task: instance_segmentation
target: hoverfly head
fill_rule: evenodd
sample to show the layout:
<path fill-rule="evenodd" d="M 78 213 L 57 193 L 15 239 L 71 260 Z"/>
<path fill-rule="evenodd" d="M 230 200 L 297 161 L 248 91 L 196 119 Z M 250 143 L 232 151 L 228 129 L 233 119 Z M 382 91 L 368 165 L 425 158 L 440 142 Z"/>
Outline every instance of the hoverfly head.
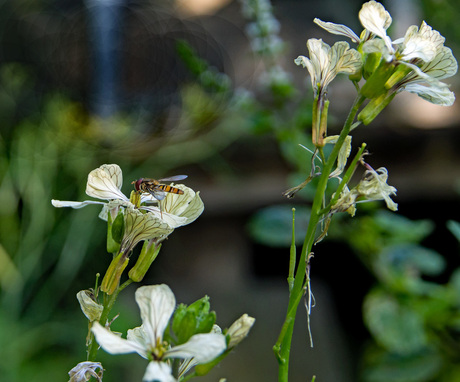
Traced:
<path fill-rule="evenodd" d="M 140 178 L 137 180 L 132 182 L 133 185 L 134 183 L 134 186 L 136 190 L 136 191 L 140 191 L 140 187 L 142 183 L 144 178 Z"/>

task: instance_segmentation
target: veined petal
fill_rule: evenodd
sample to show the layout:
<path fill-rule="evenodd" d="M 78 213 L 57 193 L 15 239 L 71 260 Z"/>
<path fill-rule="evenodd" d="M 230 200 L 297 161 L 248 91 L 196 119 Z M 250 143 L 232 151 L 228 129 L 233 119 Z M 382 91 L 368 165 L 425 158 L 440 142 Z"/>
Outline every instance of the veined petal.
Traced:
<path fill-rule="evenodd" d="M 330 174 L 329 178 L 340 176 L 345 168 L 348 158 L 351 152 L 351 144 L 352 138 L 349 134 L 345 139 L 345 140 L 339 152 L 337 160 L 337 168 Z M 328 143 L 335 144 L 340 136 L 336 135 L 334 136 L 330 136 L 325 139 L 325 143 L 328 144 Z"/>
<path fill-rule="evenodd" d="M 379 37 L 383 39 L 386 45 L 390 52 L 393 52 L 394 50 L 392 46 L 391 39 L 387 36 L 386 32 L 387 28 L 391 25 L 392 19 L 389 13 L 385 9 L 382 4 L 375 1 L 369 1 L 363 5 L 359 13 L 359 18 L 361 22 L 365 29 Z"/>
<path fill-rule="evenodd" d="M 180 189 L 185 193 L 180 195 L 178 194 L 168 193 L 163 201 L 162 205 L 165 211 L 170 214 L 178 217 L 182 217 L 186 219 L 185 223 L 180 225 L 188 224 L 194 221 L 199 216 L 200 216 L 204 209 L 204 204 L 199 196 L 199 192 L 196 192 L 190 188 L 182 184 L 176 184 L 173 186 Z"/>
<path fill-rule="evenodd" d="M 423 21 L 419 31 L 416 26 L 409 27 L 406 33 L 403 44 L 404 48 L 401 54 L 402 54 L 404 60 L 410 60 L 415 58 L 419 58 L 425 62 L 428 62 L 434 59 L 443 46 L 445 39 L 438 31 L 434 30 L 427 24 Z"/>
<path fill-rule="evenodd" d="M 330 52 L 331 56 L 331 65 L 336 73 L 353 74 L 359 71 L 362 65 L 361 55 L 358 51 L 354 49 L 350 49 L 348 43 L 341 41 L 333 45 Z"/>
<path fill-rule="evenodd" d="M 453 55 L 451 49 L 447 47 L 442 47 L 432 61 L 426 63 L 420 67 L 420 70 L 428 75 L 433 78 L 442 79 L 450 77 L 456 74 L 458 69 L 458 65 L 457 61 Z"/>
<path fill-rule="evenodd" d="M 130 200 L 120 191 L 122 184 L 122 172 L 120 167 L 115 164 L 105 164 L 89 173 L 86 190 L 87 195 L 95 198 L 107 200 L 115 199 Z"/>
<path fill-rule="evenodd" d="M 64 201 L 56 200 L 52 199 L 51 202 L 53 206 L 58 208 L 67 207 L 72 207 L 70 208 L 78 209 L 84 207 L 88 205 L 95 204 L 104 205 L 105 203 L 104 202 L 92 201 L 89 200 L 80 202 L 74 201 Z"/>
<path fill-rule="evenodd" d="M 327 31 L 332 34 L 345 36 L 349 38 L 355 43 L 360 43 L 360 38 L 348 27 L 342 24 L 337 24 L 330 22 L 325 22 L 315 17 L 314 21 L 315 23 Z"/>
<path fill-rule="evenodd" d="M 216 333 L 207 333 L 205 334 L 195 334 L 184 344 L 172 348 L 165 353 L 165 357 L 170 358 L 181 358 L 185 359 L 193 357 L 197 364 L 209 362 L 221 354 L 226 348 L 226 340 L 224 335 Z"/>
<path fill-rule="evenodd" d="M 150 342 L 149 344 L 150 338 L 146 333 L 142 324 L 141 326 L 131 329 L 128 330 L 127 335 L 127 340 L 131 342 L 137 343 L 141 348 L 145 349 L 149 348 Z"/>
<path fill-rule="evenodd" d="M 313 64 L 310 59 L 304 56 L 298 56 L 294 61 L 296 65 L 301 66 L 302 66 L 307 69 L 310 75 L 311 80 L 313 89 L 316 89 L 316 86 L 317 82 L 315 82 L 317 78 L 317 74 L 313 65 Z"/>
<path fill-rule="evenodd" d="M 135 352 L 139 354 L 145 358 L 147 358 L 146 349 L 141 347 L 136 343 L 122 338 L 105 328 L 96 321 L 93 324 L 91 330 L 94 334 L 97 341 L 102 348 L 106 351 L 111 354 L 123 354 Z"/>
<path fill-rule="evenodd" d="M 136 290 L 135 297 L 137 303 L 140 309 L 144 332 L 149 339 L 149 343 L 154 347 L 161 343 L 164 331 L 174 310 L 176 302 L 174 294 L 168 286 L 164 284 L 159 285 L 143 286 Z"/>
<path fill-rule="evenodd" d="M 138 243 L 142 240 L 146 240 L 170 234 L 173 230 L 167 223 L 156 216 L 151 212 L 143 213 L 139 210 L 134 208 L 127 208 L 125 212 L 125 230 L 123 240 L 121 247 L 121 251 L 129 251 Z"/>
<path fill-rule="evenodd" d="M 171 227 L 169 228 L 176 228 L 184 225 L 187 224 L 187 218 L 174 215 L 169 213 L 165 211 L 161 211 L 159 207 L 151 206 L 141 206 L 139 209 L 150 213 L 153 214 L 159 219 L 166 223 Z"/>
<path fill-rule="evenodd" d="M 440 82 L 439 81 L 439 86 L 434 86 L 433 84 L 426 86 L 419 83 L 410 83 L 400 89 L 419 95 L 418 96 L 436 105 L 449 106 L 453 105 L 455 98 L 455 94 L 449 90 L 448 86 Z"/>
<path fill-rule="evenodd" d="M 176 382 L 176 379 L 172 375 L 171 366 L 164 362 L 152 361 L 148 365 L 142 381 L 145 382 Z"/>

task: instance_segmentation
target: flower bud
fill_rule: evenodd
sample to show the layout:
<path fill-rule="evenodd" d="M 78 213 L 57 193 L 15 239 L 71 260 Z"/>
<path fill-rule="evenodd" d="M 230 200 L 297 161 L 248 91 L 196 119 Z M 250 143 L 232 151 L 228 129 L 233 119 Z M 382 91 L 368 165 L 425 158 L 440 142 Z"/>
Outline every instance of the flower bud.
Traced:
<path fill-rule="evenodd" d="M 103 306 L 97 303 L 94 294 L 92 290 L 80 290 L 76 296 L 80 304 L 81 309 L 90 322 L 97 321 L 99 320 L 103 310 Z"/>
<path fill-rule="evenodd" d="M 370 124 L 378 115 L 392 100 L 397 93 L 389 91 L 388 92 L 380 95 L 380 96 L 373 99 L 365 106 L 358 116 L 358 120 L 362 122 L 366 125 Z"/>
<path fill-rule="evenodd" d="M 380 64 L 374 72 L 370 76 L 362 87 L 360 91 L 362 95 L 369 99 L 373 99 L 382 95 L 387 92 L 385 85 L 389 78 L 391 77 L 395 70 L 395 65 L 391 63 L 388 63 L 383 60 L 381 60 Z"/>
<path fill-rule="evenodd" d="M 119 284 L 120 279 L 123 272 L 128 264 L 129 258 L 122 252 L 115 257 L 114 257 L 103 279 L 101 286 L 101 290 L 106 293 L 110 295 L 115 291 Z"/>
<path fill-rule="evenodd" d="M 251 317 L 244 313 L 240 318 L 235 321 L 230 327 L 227 332 L 227 334 L 230 338 L 228 345 L 228 349 L 235 347 L 237 345 L 247 336 L 255 321 L 255 318 Z"/>
<path fill-rule="evenodd" d="M 133 268 L 129 271 L 128 275 L 130 279 L 136 282 L 141 282 L 151 265 L 158 255 L 161 248 L 161 244 L 157 245 L 154 241 L 144 241 L 144 243 L 141 252 L 136 263 Z"/>

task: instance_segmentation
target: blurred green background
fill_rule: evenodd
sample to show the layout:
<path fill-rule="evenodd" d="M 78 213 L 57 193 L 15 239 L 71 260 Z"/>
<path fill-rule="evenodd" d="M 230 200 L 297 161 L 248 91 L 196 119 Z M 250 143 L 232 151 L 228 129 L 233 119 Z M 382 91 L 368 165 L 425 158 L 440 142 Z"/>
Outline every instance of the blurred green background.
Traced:
<path fill-rule="evenodd" d="M 310 195 L 308 189 L 287 204 L 280 193 L 303 180 L 310 167 L 309 154 L 297 144 L 308 146 L 311 96 L 306 71 L 294 66 L 293 59 L 306 52 L 306 39 L 315 37 L 336 41 L 312 23 L 314 17 L 345 24 L 360 32 L 357 16 L 362 1 L 275 1 L 271 8 L 250 13 L 251 1 L 139 1 L 9 0 L 0 4 L 0 381 L 63 381 L 70 369 L 85 358 L 86 321 L 75 298 L 76 292 L 93 286 L 96 272 L 103 273 L 111 260 L 105 249 L 105 223 L 98 219 L 99 208 L 93 205 L 80 210 L 54 209 L 49 200 L 84 200 L 87 173 L 104 163 L 118 163 L 123 169 L 125 195 L 130 193 L 132 180 L 142 177 L 159 178 L 179 174 L 189 174 L 186 184 L 201 192 L 206 212 L 192 225 L 178 229 L 167 241 L 144 283 L 169 283 L 179 302 L 190 303 L 207 294 L 223 328 L 245 312 L 258 319 L 250 336 L 205 381 L 227 377 L 229 381 L 276 381 L 277 365 L 271 349 L 277 338 L 287 303 L 287 275 L 292 202 L 297 207 L 297 236 L 301 242 Z M 372 154 L 367 161 L 375 168 L 388 167 L 390 184 L 398 188 L 399 213 L 378 212 L 378 206 L 363 207 L 352 220 L 347 215 L 333 221 L 329 237 L 317 247 L 312 266 L 312 285 L 316 300 L 311 320 L 315 347 L 310 350 L 304 311 L 299 311 L 292 361 L 292 381 L 306 381 L 316 374 L 318 381 L 460 381 L 460 314 L 460 286 L 458 244 L 460 157 L 459 104 L 446 108 L 433 106 L 412 95 L 401 94 L 373 125 L 355 130 L 355 146 L 365 140 Z M 460 57 L 459 4 L 445 0 L 384 1 L 393 18 L 392 35 L 400 38 L 408 26 L 424 20 L 444 35 L 455 56 Z M 141 380 L 146 363 L 136 355 L 110 356 L 101 351 L 99 357 L 107 370 L 103 381 Z M 352 84 L 339 80 L 330 87 L 330 132 L 337 132 L 355 95 Z M 133 297 L 136 286 L 130 286 L 119 299 L 114 313 L 121 312 L 113 327 L 124 333 L 141 322 Z M 459 89 L 458 77 L 447 79 L 454 91 Z"/>

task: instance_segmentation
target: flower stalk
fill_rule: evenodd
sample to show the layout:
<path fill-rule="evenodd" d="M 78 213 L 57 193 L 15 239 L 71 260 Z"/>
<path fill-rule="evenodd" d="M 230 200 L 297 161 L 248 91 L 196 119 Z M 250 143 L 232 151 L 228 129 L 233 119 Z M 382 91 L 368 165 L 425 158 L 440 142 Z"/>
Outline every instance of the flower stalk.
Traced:
<path fill-rule="evenodd" d="M 307 256 L 310 255 L 315 239 L 317 225 L 324 213 L 322 208 L 327 184 L 328 180 L 343 144 L 350 131 L 356 116 L 361 106 L 365 99 L 363 95 L 358 95 L 354 102 L 343 128 L 332 151 L 324 165 L 319 180 L 313 203 L 309 222 L 298 265 L 289 299 L 286 317 L 276 344 L 273 349 L 278 360 L 279 364 L 279 371 L 278 378 L 279 382 L 288 382 L 289 362 L 289 357 L 296 314 L 298 306 L 304 293 L 304 289 L 307 285 L 306 275 L 308 263 Z"/>

